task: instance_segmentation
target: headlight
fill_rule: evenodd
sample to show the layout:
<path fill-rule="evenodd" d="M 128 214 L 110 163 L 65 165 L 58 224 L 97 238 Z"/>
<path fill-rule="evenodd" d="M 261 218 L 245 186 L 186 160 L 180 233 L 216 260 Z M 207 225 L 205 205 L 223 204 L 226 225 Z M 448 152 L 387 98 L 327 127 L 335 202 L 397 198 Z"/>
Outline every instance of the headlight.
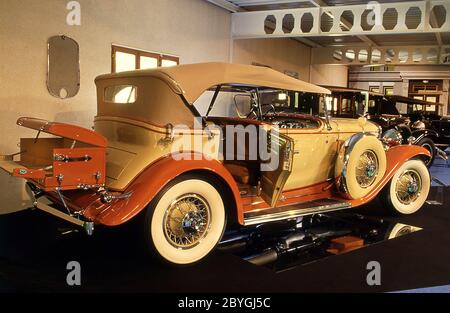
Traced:
<path fill-rule="evenodd" d="M 412 124 L 412 128 L 419 130 L 422 130 L 426 128 L 424 123 L 421 121 L 419 120 L 417 121 Z"/>
<path fill-rule="evenodd" d="M 394 129 L 389 129 L 383 134 L 381 139 L 383 143 L 387 144 L 389 146 L 394 146 L 401 145 L 403 141 L 403 138 L 400 132 Z"/>

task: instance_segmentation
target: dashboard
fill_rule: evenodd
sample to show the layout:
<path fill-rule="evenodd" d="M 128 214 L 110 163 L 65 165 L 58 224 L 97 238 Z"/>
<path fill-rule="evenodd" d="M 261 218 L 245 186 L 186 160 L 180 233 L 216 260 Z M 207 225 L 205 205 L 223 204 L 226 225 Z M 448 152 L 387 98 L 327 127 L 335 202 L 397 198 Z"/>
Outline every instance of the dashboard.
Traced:
<path fill-rule="evenodd" d="M 318 122 L 313 120 L 305 119 L 272 119 L 270 122 L 281 129 L 315 129 L 319 127 L 320 126 Z"/>

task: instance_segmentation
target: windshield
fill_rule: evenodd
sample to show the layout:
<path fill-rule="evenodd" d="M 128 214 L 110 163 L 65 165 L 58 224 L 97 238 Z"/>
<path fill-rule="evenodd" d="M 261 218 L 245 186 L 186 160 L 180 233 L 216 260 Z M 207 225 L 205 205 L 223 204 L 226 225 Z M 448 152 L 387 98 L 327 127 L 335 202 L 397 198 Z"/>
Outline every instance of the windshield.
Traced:
<path fill-rule="evenodd" d="M 238 117 L 243 118 L 251 116 L 252 109 L 255 103 L 260 111 L 259 115 L 263 115 L 270 112 L 279 113 L 293 113 L 319 116 L 317 115 L 325 116 L 323 111 L 325 98 L 323 95 L 316 94 L 296 92 L 278 89 L 247 86 L 226 85 L 219 88 L 214 87 L 204 92 L 201 97 L 194 102 L 194 106 L 202 116 L 215 117 Z"/>

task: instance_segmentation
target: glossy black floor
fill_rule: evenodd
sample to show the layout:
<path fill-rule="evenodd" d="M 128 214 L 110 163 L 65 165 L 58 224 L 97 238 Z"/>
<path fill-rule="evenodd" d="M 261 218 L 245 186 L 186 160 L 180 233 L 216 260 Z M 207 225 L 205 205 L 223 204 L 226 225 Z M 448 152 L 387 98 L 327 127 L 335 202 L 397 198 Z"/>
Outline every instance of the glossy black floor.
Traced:
<path fill-rule="evenodd" d="M 340 255 L 325 258 L 278 273 L 266 267 L 253 265 L 236 256 L 223 251 L 216 251 L 205 261 L 194 266 L 181 268 L 169 268 L 161 266 L 148 259 L 136 242 L 136 233 L 129 227 L 114 230 L 106 229 L 97 230 L 95 237 L 87 237 L 80 233 L 61 235 L 58 227 L 65 226 L 41 212 L 29 211 L 0 216 L 0 291 L 28 291 L 51 292 L 55 291 L 148 292 L 354 292 L 374 292 L 399 290 L 450 284 L 450 189 L 433 187 L 430 198 L 444 203 L 440 205 L 427 205 L 418 213 L 412 216 L 397 218 L 388 217 L 380 208 L 380 204 L 376 202 L 358 211 L 363 214 L 386 218 L 392 221 L 422 227 L 421 231 Z M 67 263 L 74 260 L 80 262 L 82 270 L 82 287 L 70 287 L 66 285 Z M 369 261 L 378 261 L 381 265 L 381 286 L 371 287 L 366 284 L 366 266 Z"/>

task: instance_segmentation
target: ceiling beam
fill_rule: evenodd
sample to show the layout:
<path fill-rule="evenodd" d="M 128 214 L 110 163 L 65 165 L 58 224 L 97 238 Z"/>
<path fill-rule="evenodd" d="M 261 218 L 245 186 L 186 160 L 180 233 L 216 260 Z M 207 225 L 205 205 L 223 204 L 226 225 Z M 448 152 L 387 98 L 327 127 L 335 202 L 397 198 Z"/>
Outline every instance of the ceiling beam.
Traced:
<path fill-rule="evenodd" d="M 292 39 L 310 47 L 314 48 L 318 48 L 323 47 L 323 46 L 307 38 L 301 37 L 294 37 L 296 38 L 292 38 Z M 276 26 L 274 23 L 270 22 L 268 24 L 267 22 L 267 27 L 273 30 L 275 30 Z"/>
<path fill-rule="evenodd" d="M 429 0 L 427 0 L 427 11 L 429 15 L 425 17 L 425 21 L 430 21 L 430 25 L 433 27 L 437 27 L 437 20 L 435 12 L 431 10 L 431 1 Z M 443 42 L 441 34 L 437 32 L 433 33 L 435 34 L 436 40 L 439 46 L 443 46 Z"/>
<path fill-rule="evenodd" d="M 364 42 L 372 46 L 376 46 L 379 45 L 367 36 L 363 35 L 357 35 L 359 36 L 355 36 Z M 328 2 L 327 4 L 324 0 L 310 0 L 310 3 L 316 6 L 317 7 L 323 7 L 328 6 Z M 340 24 L 349 29 L 352 27 L 352 24 L 348 21 L 345 19 L 341 18 Z M 334 19 L 334 17 L 330 14 L 328 12 L 324 12 L 332 18 Z"/>
<path fill-rule="evenodd" d="M 209 2 L 213 4 L 229 11 L 233 13 L 239 12 L 243 11 L 240 7 L 226 0 L 206 0 Z"/>
<path fill-rule="evenodd" d="M 323 1 L 309 0 L 310 3 L 317 7 L 326 6 L 327 4 L 325 5 Z M 321 3 L 323 4 L 320 4 Z"/>
<path fill-rule="evenodd" d="M 245 11 L 245 10 L 235 5 L 228 1 L 224 0 L 206 0 L 209 2 L 225 9 L 230 11 L 234 13 L 236 12 L 240 12 Z M 323 46 L 309 39 L 297 37 L 292 39 L 306 45 L 310 47 L 316 48 L 323 47 Z M 274 29 L 275 29 L 275 25 L 273 24 L 268 26 Z M 296 0 L 292 0 L 292 2 L 299 2 Z M 273 1 L 276 2 L 280 2 L 278 1 Z M 310 1 L 306 1 L 304 2 L 308 2 Z"/>
<path fill-rule="evenodd" d="M 240 6 L 247 6 L 245 7 L 253 6 L 268 5 L 272 5 L 276 4 L 277 5 L 295 3 L 310 3 L 310 0 L 305 0 L 301 1 L 297 0 L 235 0 L 234 3 Z"/>
<path fill-rule="evenodd" d="M 322 45 L 310 39 L 301 37 L 295 37 L 294 39 L 297 41 L 301 42 L 303 44 L 313 48 L 318 48 L 323 47 Z"/>

